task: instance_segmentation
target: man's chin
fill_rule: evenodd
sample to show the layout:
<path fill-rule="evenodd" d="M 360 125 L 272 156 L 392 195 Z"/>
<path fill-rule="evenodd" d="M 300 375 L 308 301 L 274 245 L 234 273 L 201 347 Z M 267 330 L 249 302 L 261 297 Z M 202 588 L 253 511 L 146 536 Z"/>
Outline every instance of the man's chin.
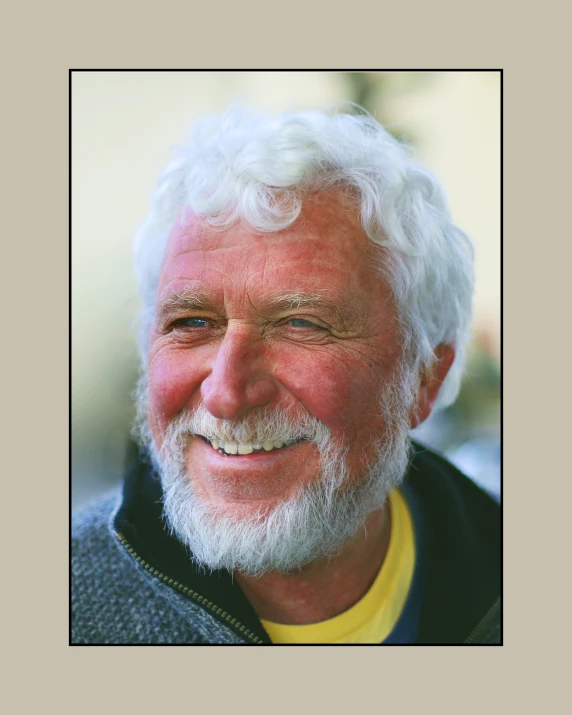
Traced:
<path fill-rule="evenodd" d="M 284 500 L 274 496 L 266 497 L 256 497 L 233 490 L 231 494 L 229 489 L 219 488 L 206 490 L 191 475 L 187 475 L 197 501 L 216 518 L 223 520 L 229 520 L 246 523 L 252 520 L 267 520 L 271 514 Z"/>
<path fill-rule="evenodd" d="M 189 442 L 185 451 L 185 462 L 187 477 L 194 491 L 201 500 L 226 513 L 247 516 L 251 514 L 262 516 L 268 513 L 279 504 L 292 499 L 306 485 L 317 481 L 320 477 L 320 463 L 318 451 L 313 444 L 304 441 L 272 451 L 245 455 L 223 455 L 202 438 L 193 437 Z"/>

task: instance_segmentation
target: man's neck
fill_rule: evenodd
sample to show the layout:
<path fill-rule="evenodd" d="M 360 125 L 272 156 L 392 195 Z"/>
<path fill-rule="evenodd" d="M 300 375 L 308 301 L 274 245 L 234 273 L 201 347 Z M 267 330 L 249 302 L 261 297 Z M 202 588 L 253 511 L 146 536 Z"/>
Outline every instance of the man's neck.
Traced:
<path fill-rule="evenodd" d="M 389 543 L 390 531 L 390 510 L 387 502 L 383 508 L 370 514 L 365 524 L 339 554 L 332 558 L 318 561 L 292 573 L 284 574 L 270 572 L 257 578 L 235 572 L 235 578 L 260 618 L 277 623 L 297 625 L 316 623 L 337 616 L 350 608 L 364 596 L 377 576 L 385 557 Z"/>

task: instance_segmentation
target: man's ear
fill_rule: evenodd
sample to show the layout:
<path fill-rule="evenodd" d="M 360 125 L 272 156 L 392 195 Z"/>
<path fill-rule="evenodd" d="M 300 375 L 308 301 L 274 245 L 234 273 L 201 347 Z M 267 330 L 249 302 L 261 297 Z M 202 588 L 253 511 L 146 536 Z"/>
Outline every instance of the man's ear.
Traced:
<path fill-rule="evenodd" d="M 452 345 L 439 344 L 434 351 L 435 357 L 434 362 L 430 369 L 424 371 L 422 375 L 416 404 L 412 410 L 410 425 L 411 429 L 416 428 L 428 418 L 432 410 L 440 388 L 455 358 L 455 349 Z"/>

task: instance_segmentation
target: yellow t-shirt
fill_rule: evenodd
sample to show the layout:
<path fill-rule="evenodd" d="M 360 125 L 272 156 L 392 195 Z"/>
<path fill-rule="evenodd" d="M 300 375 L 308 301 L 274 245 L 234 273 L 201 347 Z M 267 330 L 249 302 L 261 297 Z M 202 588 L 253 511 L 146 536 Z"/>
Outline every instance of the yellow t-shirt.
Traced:
<path fill-rule="evenodd" d="M 273 643 L 374 644 L 382 643 L 392 631 L 404 607 L 411 585 L 415 563 L 415 548 L 412 518 L 404 496 L 397 488 L 388 496 L 391 513 L 391 531 L 387 553 L 379 573 L 371 587 L 361 600 L 348 610 L 333 618 L 317 623 L 306 625 L 285 625 L 262 620 L 262 624 L 268 633 Z"/>

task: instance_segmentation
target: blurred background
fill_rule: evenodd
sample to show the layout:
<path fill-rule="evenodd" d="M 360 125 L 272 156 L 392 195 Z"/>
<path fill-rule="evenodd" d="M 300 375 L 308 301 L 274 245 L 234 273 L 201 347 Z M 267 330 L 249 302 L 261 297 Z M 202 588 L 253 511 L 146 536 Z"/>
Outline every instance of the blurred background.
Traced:
<path fill-rule="evenodd" d="M 473 334 L 466 375 L 459 398 L 453 406 L 437 413 L 411 434 L 417 439 L 441 452 L 498 499 L 500 494 L 500 163 L 500 72 L 129 72 L 72 72 L 72 507 L 76 509 L 120 481 L 131 450 L 129 431 L 134 412 L 130 395 L 136 382 L 138 362 L 133 321 L 140 307 L 132 264 L 132 242 L 135 229 L 147 214 L 149 196 L 173 146 L 181 144 L 194 117 L 223 112 L 232 102 L 270 111 L 308 108 L 346 99 L 361 104 L 394 134 L 412 144 L 421 160 L 439 177 L 446 191 L 455 222 L 472 237 L 476 250 L 476 287 Z"/>

